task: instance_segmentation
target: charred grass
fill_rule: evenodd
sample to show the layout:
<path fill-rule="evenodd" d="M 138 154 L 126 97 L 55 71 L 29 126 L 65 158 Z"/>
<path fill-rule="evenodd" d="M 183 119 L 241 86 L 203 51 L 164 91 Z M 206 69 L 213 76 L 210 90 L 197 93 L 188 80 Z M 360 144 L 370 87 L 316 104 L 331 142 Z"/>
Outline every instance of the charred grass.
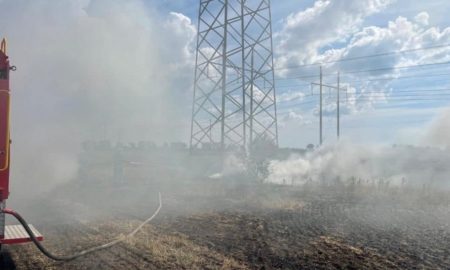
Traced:
<path fill-rule="evenodd" d="M 401 188 L 389 188 L 354 186 L 294 187 L 254 184 L 240 186 L 204 181 L 201 190 L 193 188 L 175 192 L 163 188 L 163 210 L 155 222 L 147 226 L 133 238 L 112 248 L 67 263 L 53 262 L 44 257 L 31 245 L 12 246 L 8 248 L 17 269 L 400 269 L 447 269 L 450 264 L 450 214 L 448 193 L 442 192 Z M 64 221 L 48 224 L 42 221 L 39 225 L 46 238 L 45 245 L 60 254 L 68 254 L 103 243 L 131 230 L 138 225 L 155 206 L 155 201 L 136 201 L 132 211 L 115 207 L 116 211 L 95 220 L 81 221 L 75 216 Z M 154 185 L 147 188 L 154 193 Z"/>

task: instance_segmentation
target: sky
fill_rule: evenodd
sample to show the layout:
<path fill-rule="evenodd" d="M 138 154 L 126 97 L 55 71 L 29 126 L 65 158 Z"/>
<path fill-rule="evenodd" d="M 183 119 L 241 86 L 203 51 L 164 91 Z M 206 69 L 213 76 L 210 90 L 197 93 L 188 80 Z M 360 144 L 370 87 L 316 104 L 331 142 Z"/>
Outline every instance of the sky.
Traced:
<path fill-rule="evenodd" d="M 341 106 L 341 136 L 354 141 L 372 143 L 397 144 L 426 144 L 426 130 L 436 118 L 448 107 L 450 98 L 450 68 L 448 64 L 430 65 L 430 64 L 450 61 L 450 47 L 420 50 L 420 49 L 450 44 L 450 20 L 445 11 L 450 9 L 450 2 L 444 0 L 422 1 L 392 0 L 348 0 L 344 1 L 285 0 L 272 2 L 272 14 L 274 34 L 274 49 L 276 66 L 280 141 L 281 146 L 303 147 L 308 143 L 318 144 L 318 89 L 314 89 L 312 97 L 310 83 L 318 81 L 318 77 L 299 80 L 289 78 L 319 75 L 318 66 L 306 66 L 293 69 L 283 69 L 288 67 L 391 52 L 405 51 L 407 52 L 324 65 L 324 73 L 331 74 L 341 72 L 341 84 L 348 89 L 349 93 L 342 93 L 343 102 Z M 157 9 L 162 13 L 177 12 L 189 18 L 194 26 L 197 21 L 198 1 L 167 0 L 158 2 Z M 324 141 L 328 143 L 336 142 L 336 93 L 327 89 L 325 97 Z M 401 67 L 397 69 L 351 74 L 344 74 L 349 72 L 388 68 Z M 337 74 L 324 77 L 324 82 L 335 85 Z"/>
<path fill-rule="evenodd" d="M 291 66 L 378 54 L 449 44 L 449 20 L 441 11 L 448 9 L 450 3 L 443 1 L 399 1 L 318 1 L 307 3 L 296 12 L 289 9 L 277 31 L 279 45 L 275 52 L 278 65 Z M 381 69 L 391 67 L 403 67 L 449 61 L 448 47 L 432 50 L 424 50 L 329 64 L 324 66 L 325 73 L 342 72 L 341 84 L 345 85 L 350 91 L 346 104 L 342 104 L 341 135 L 351 140 L 362 143 L 423 144 L 426 137 L 424 133 L 432 119 L 441 113 L 448 105 L 447 90 L 449 85 L 448 74 L 448 65 L 403 68 L 373 72 L 359 72 L 364 70 Z M 287 134 L 296 133 L 316 144 L 317 140 L 317 103 L 303 105 L 302 109 L 288 109 L 287 116 L 283 117 L 283 105 L 279 106 L 281 119 L 286 120 L 284 131 L 280 130 L 282 137 L 287 138 L 288 144 L 294 144 L 296 139 L 290 139 Z M 335 92 L 326 99 L 325 142 L 336 141 L 336 117 Z M 292 80 L 281 80 L 278 84 L 278 93 L 282 95 L 285 91 L 293 95 L 302 88 L 293 86 Z M 299 76 L 314 74 L 309 67 L 296 70 L 290 70 L 280 77 L 292 77 L 289 73 Z M 323 79 L 329 83 L 336 84 L 336 78 L 330 76 Z M 308 93 L 308 86 L 303 86 L 303 93 Z M 399 78 L 396 80 L 385 80 L 388 78 Z M 360 73 L 347 74 L 356 71 Z"/>
<path fill-rule="evenodd" d="M 86 140 L 138 141 L 149 140 L 158 142 L 189 141 L 195 55 L 196 30 L 199 2 L 195 0 L 33 0 L 0 0 L 0 36 L 8 37 L 10 61 L 18 68 L 12 77 L 13 99 L 12 115 L 13 149 L 18 156 L 26 156 L 28 163 L 38 164 L 40 153 L 45 153 L 48 167 L 61 162 L 60 170 L 48 170 L 52 177 L 63 176 L 76 169 L 76 155 L 67 156 L 67 152 L 79 152 L 80 143 Z M 341 94 L 341 133 L 346 139 L 360 143 L 409 144 L 425 144 L 430 137 L 427 133 L 445 113 L 450 101 L 450 49 L 450 19 L 446 13 L 450 8 L 450 2 L 442 0 L 419 1 L 395 0 L 272 0 L 272 10 L 275 70 L 278 102 L 279 142 L 282 147 L 305 147 L 308 143 L 318 144 L 318 88 L 311 90 L 310 83 L 318 81 L 319 66 L 310 64 L 323 63 L 324 83 L 336 84 L 337 71 L 341 72 L 341 86 L 348 91 Z M 336 93 L 325 88 L 324 109 L 324 138 L 326 144 L 336 141 Z M 390 52 L 396 53 L 350 61 L 339 60 Z M 24 168 L 23 177 L 28 176 Z"/>

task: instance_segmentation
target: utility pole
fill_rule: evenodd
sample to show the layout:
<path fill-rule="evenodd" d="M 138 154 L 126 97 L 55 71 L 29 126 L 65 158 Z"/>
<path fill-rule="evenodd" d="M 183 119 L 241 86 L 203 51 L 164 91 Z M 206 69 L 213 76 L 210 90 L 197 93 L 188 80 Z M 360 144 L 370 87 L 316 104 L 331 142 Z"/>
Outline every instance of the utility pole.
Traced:
<path fill-rule="evenodd" d="M 323 76 L 322 67 L 320 67 L 320 82 L 318 83 L 311 83 L 311 86 L 319 86 L 320 88 L 320 106 L 319 110 L 320 118 L 320 132 L 319 137 L 320 145 L 322 145 L 323 141 L 323 87 L 325 87 L 331 89 L 336 89 L 337 93 L 337 125 L 337 136 L 339 140 L 340 134 L 340 91 L 345 90 L 347 93 L 348 89 L 346 88 L 341 88 L 340 85 L 340 74 L 338 71 L 337 80 L 337 86 L 331 85 L 323 84 Z"/>
<path fill-rule="evenodd" d="M 320 129 L 319 140 L 321 146 L 323 142 L 323 79 L 322 66 L 320 66 Z"/>

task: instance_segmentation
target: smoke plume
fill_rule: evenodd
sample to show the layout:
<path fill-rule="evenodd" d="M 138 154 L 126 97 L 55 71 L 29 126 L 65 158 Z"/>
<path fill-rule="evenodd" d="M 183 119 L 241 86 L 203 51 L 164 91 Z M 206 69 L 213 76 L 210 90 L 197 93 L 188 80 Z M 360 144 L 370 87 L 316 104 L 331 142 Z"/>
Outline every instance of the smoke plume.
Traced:
<path fill-rule="evenodd" d="M 428 143 L 436 146 L 443 147 L 450 149 L 450 108 L 445 110 L 433 121 L 426 137 L 424 143 Z"/>
<path fill-rule="evenodd" d="M 328 183 L 334 181 L 356 181 L 368 184 L 387 183 L 394 185 L 406 185 L 444 187 L 450 188 L 448 177 L 450 173 L 450 153 L 447 149 L 450 145 L 450 110 L 446 110 L 433 120 L 423 141 L 423 146 L 391 145 L 393 146 L 367 144 L 361 145 L 355 144 L 345 140 L 333 145 L 326 145 L 313 152 L 302 155 L 292 156 L 287 160 L 274 160 L 270 162 L 268 182 L 283 184 L 303 184 L 311 181 Z"/>
<path fill-rule="evenodd" d="M 0 1 L 0 35 L 8 38 L 10 60 L 18 69 L 11 77 L 12 97 L 12 192 L 35 194 L 74 177 L 77 170 L 77 155 L 82 141 L 109 139 L 115 141 L 151 140 L 158 142 L 184 140 L 188 129 L 186 125 L 191 100 L 192 62 L 191 43 L 195 37 L 196 31 L 190 20 L 182 14 L 172 13 L 161 16 L 154 9 L 149 1 L 69 0 L 57 1 L 43 0 L 33 1 L 20 0 L 16 1 Z"/>

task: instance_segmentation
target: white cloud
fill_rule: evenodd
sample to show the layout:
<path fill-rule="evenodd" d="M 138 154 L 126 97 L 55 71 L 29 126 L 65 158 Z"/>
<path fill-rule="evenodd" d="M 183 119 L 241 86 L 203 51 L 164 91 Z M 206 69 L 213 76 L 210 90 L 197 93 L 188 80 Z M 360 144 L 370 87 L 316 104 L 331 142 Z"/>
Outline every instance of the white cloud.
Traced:
<path fill-rule="evenodd" d="M 179 50 L 173 50 L 173 46 L 166 46 L 171 51 L 167 53 L 180 53 L 180 55 L 170 55 L 174 58 L 179 57 L 181 64 L 187 64 L 192 66 L 194 61 L 193 56 L 194 56 L 193 52 L 195 48 L 191 47 L 194 41 L 196 36 L 196 28 L 193 24 L 190 18 L 181 13 L 171 12 L 169 17 L 165 25 L 164 30 L 171 34 L 166 37 L 168 44 L 175 45 L 177 44 L 183 49 Z"/>
<path fill-rule="evenodd" d="M 277 101 L 280 102 L 287 102 L 297 100 L 295 101 L 300 101 L 304 99 L 305 95 L 305 93 L 298 91 L 289 91 L 278 95 L 277 97 Z"/>
<path fill-rule="evenodd" d="M 393 51 L 415 49 L 431 46 L 446 44 L 450 41 L 450 28 L 443 29 L 442 31 L 435 27 L 425 28 L 424 25 L 415 23 L 403 17 L 398 17 L 397 19 L 388 23 L 387 27 L 380 27 L 372 26 L 366 27 L 353 35 L 349 43 L 339 53 L 339 57 L 350 58 Z M 403 54 L 393 54 L 375 58 L 342 62 L 333 67 L 343 71 L 358 69 L 363 62 L 364 64 L 364 69 L 376 69 L 381 67 L 402 66 L 425 63 L 435 60 L 445 61 L 450 59 L 449 48 L 445 48 L 438 50 L 431 50 L 419 51 Z M 384 70 L 382 71 L 376 71 L 363 75 L 375 75 L 392 74 L 399 73 L 392 70 Z"/>
<path fill-rule="evenodd" d="M 302 115 L 296 112 L 291 110 L 292 111 L 290 111 L 286 114 L 285 115 L 283 118 L 283 120 L 293 120 L 299 122 L 303 122 L 304 118 Z"/>
<path fill-rule="evenodd" d="M 277 60 L 277 65 L 282 67 L 289 65 L 302 64 L 314 62 L 321 59 L 320 50 L 333 42 L 345 40 L 352 33 L 358 30 L 364 19 L 366 17 L 380 11 L 390 4 L 393 0 L 343 0 L 327 1 L 319 0 L 314 3 L 314 6 L 303 11 L 289 15 L 284 22 L 284 27 L 277 35 L 279 42 L 277 50 L 280 56 Z"/>
<path fill-rule="evenodd" d="M 351 58 L 388 52 L 423 48 L 444 44 L 450 44 L 450 28 L 445 21 L 437 25 L 442 19 L 436 9 L 445 9 L 448 5 L 444 0 L 439 3 L 423 3 L 411 5 L 408 1 L 343 1 L 315 0 L 308 8 L 292 13 L 283 20 L 281 29 L 275 34 L 277 76 L 293 78 L 317 74 L 317 78 L 308 78 L 304 81 L 298 80 L 298 84 L 318 80 L 318 66 L 301 66 L 309 63 L 328 62 L 344 58 Z M 426 75 L 432 73 L 448 73 L 450 70 L 448 66 L 437 67 L 433 69 L 394 69 L 350 74 L 345 72 L 414 65 L 450 61 L 450 47 L 437 49 L 425 50 L 387 55 L 382 57 L 365 58 L 360 60 L 323 64 L 324 74 L 333 74 L 341 70 L 341 86 L 349 88 L 348 101 L 345 94 L 341 96 L 343 103 L 341 107 L 342 121 L 343 125 L 355 116 L 362 113 L 370 115 L 381 107 L 404 106 L 408 103 L 397 103 L 396 100 L 406 99 L 419 93 L 396 92 L 410 89 L 449 88 L 448 81 L 423 78 L 419 79 L 394 79 L 405 76 Z M 380 118 L 377 123 L 364 129 L 356 128 L 346 131 L 357 139 L 359 133 L 366 132 L 371 134 L 371 138 L 378 141 L 386 140 L 395 141 L 394 135 L 377 131 L 377 126 L 384 123 Z M 336 116 L 335 92 L 329 97 L 324 98 L 324 114 L 329 120 Z M 318 116 L 318 103 L 306 104 L 301 116 L 305 118 Z M 281 131 L 287 134 L 293 133 L 291 126 L 296 122 L 291 120 L 283 123 Z M 335 78 L 331 75 L 324 78 L 326 83 L 335 85 Z M 294 91 L 283 96 L 279 95 L 277 100 L 288 99 L 294 95 Z M 409 113 L 408 108 L 400 108 L 404 112 Z M 409 137 L 419 138 L 420 134 L 415 134 Z M 416 102 L 413 106 L 426 106 Z M 409 116 L 403 116 L 406 121 L 410 121 Z M 426 122 L 426 117 L 417 121 Z M 300 66 L 297 68 L 286 68 L 291 66 Z M 281 103 L 280 109 L 287 105 Z M 283 118 L 295 118 L 288 115 Z M 400 9 L 402 16 L 398 16 Z M 384 79 L 378 81 L 370 79 Z M 391 132 L 396 131 L 393 126 Z"/>
<path fill-rule="evenodd" d="M 340 5 L 330 1 L 316 1 L 314 6 L 299 13 L 290 15 L 286 20 L 284 27 L 277 37 L 282 41 L 277 51 L 279 55 L 277 62 L 279 66 L 285 66 L 322 61 L 326 62 L 344 58 L 356 58 L 368 55 L 374 55 L 387 52 L 414 49 L 450 43 L 450 27 L 441 29 L 435 26 L 428 26 L 429 16 L 427 12 L 419 12 L 412 21 L 404 17 L 399 17 L 386 23 L 386 26 L 361 26 L 365 18 L 385 8 L 392 1 L 360 1 L 356 3 L 348 0 L 349 10 L 339 10 Z M 388 103 L 391 96 L 395 96 L 394 80 L 370 81 L 364 80 L 373 76 L 379 78 L 396 78 L 410 71 L 405 69 L 392 69 L 352 74 L 345 74 L 346 71 L 365 70 L 377 69 L 387 67 L 396 67 L 450 61 L 450 47 L 445 47 L 440 49 L 426 50 L 419 50 L 407 53 L 386 55 L 381 57 L 365 58 L 358 60 L 324 64 L 324 73 L 332 73 L 338 70 L 344 73 L 340 84 L 349 87 L 348 102 L 340 108 L 343 114 L 360 112 L 373 109 L 374 105 L 381 103 Z M 316 67 L 304 67 L 300 69 L 282 70 L 280 75 L 297 74 L 316 74 Z M 326 101 L 325 114 L 332 114 L 336 109 L 335 103 Z M 330 14 L 336 14 L 344 16 L 338 20 Z M 362 4 L 368 5 L 367 10 L 361 7 Z M 342 20 L 339 24 L 333 21 Z M 351 81 L 360 81 L 355 84 Z M 327 46 L 333 47 L 327 50 Z M 340 43 L 338 47 L 335 42 Z"/>
<path fill-rule="evenodd" d="M 418 14 L 414 17 L 414 19 L 415 21 L 420 24 L 425 26 L 429 24 L 429 14 L 426 12 L 422 12 Z"/>
<path fill-rule="evenodd" d="M 310 119 L 300 112 L 292 110 L 288 110 L 290 111 L 281 114 L 282 117 L 278 118 L 279 123 L 277 124 L 281 127 L 291 126 L 302 126 L 309 125 L 312 123 L 311 119 Z"/>
<path fill-rule="evenodd" d="M 296 13 L 291 14 L 285 19 L 283 29 L 276 34 L 279 45 L 276 50 L 278 55 L 276 62 L 278 67 L 284 67 L 319 62 L 327 62 L 344 58 L 350 58 L 401 50 L 405 50 L 450 43 L 450 27 L 441 29 L 435 26 L 429 26 L 430 15 L 426 12 L 419 12 L 412 21 L 400 16 L 393 20 L 388 22 L 386 26 L 362 26 L 366 18 L 384 9 L 395 1 L 374 1 L 370 0 L 356 1 L 331 1 L 317 0 L 312 7 Z M 343 72 L 350 70 L 359 70 L 364 63 L 364 69 L 370 69 L 382 67 L 419 64 L 434 60 L 446 61 L 450 59 L 449 47 L 441 50 L 416 51 L 416 53 L 400 54 L 394 54 L 382 57 L 377 57 L 355 61 L 347 61 L 336 64 L 325 65 L 325 70 L 339 70 Z M 316 67 L 299 69 L 291 70 L 281 69 L 278 75 L 287 75 L 291 72 L 296 74 L 300 72 L 314 75 Z M 365 76 L 397 73 L 390 70 L 361 74 Z"/>

